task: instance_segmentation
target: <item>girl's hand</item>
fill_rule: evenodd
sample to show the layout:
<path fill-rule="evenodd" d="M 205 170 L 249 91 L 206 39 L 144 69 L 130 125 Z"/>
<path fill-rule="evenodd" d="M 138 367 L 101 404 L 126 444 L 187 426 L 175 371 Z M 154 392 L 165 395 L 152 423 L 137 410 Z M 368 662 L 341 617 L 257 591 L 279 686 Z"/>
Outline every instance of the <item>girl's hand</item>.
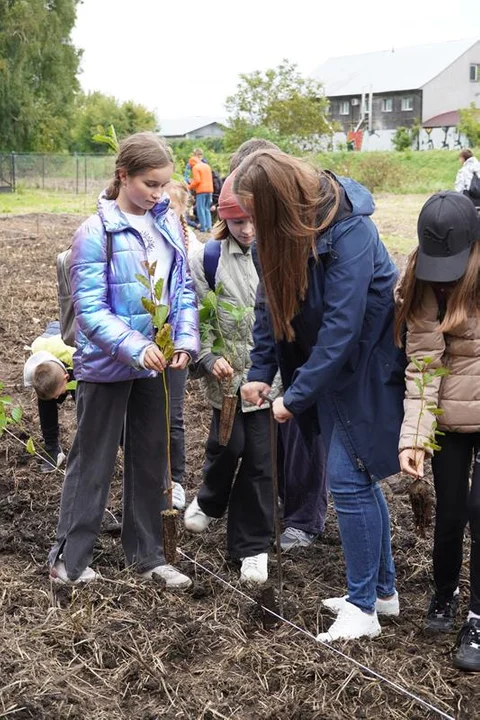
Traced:
<path fill-rule="evenodd" d="M 185 352 L 181 351 L 174 352 L 174 354 L 170 364 L 170 368 L 176 370 L 182 370 L 186 368 L 189 362 L 190 358 L 189 354 Z"/>
<path fill-rule="evenodd" d="M 154 370 L 161 373 L 164 371 L 167 365 L 165 358 L 163 354 L 160 350 L 157 345 L 153 344 L 148 346 L 144 356 L 143 363 L 146 369 Z"/>
<path fill-rule="evenodd" d="M 407 448 L 399 453 L 400 470 L 414 478 L 422 478 L 424 475 L 424 468 L 425 450 L 418 448 Z"/>
<path fill-rule="evenodd" d="M 283 423 L 294 417 L 293 415 L 284 405 L 283 398 L 279 396 L 273 403 L 272 408 L 275 420 L 279 423 Z"/>
<path fill-rule="evenodd" d="M 266 383 L 257 381 L 252 381 L 244 384 L 241 388 L 241 396 L 243 400 L 253 405 L 262 406 L 265 402 L 264 398 L 260 397 L 260 392 L 267 396 L 271 390 L 271 386 Z"/>
<path fill-rule="evenodd" d="M 234 373 L 233 369 L 224 357 L 219 357 L 216 361 L 212 369 L 212 374 L 219 380 L 227 379 L 232 377 Z"/>

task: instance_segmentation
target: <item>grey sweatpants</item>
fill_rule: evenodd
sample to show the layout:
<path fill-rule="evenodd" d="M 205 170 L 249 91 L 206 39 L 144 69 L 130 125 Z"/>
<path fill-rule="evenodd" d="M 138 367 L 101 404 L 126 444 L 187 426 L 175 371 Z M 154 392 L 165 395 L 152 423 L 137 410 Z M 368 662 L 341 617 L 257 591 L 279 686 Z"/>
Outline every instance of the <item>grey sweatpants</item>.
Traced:
<path fill-rule="evenodd" d="M 111 383 L 78 382 L 77 391 L 77 430 L 67 463 L 55 543 L 49 555 L 49 561 L 52 565 L 62 552 L 69 579 L 76 580 L 92 559 L 94 545 L 99 532 L 106 505 L 123 425 L 125 420 L 123 513 L 122 522 L 122 543 L 128 565 L 135 565 L 138 572 L 144 572 L 164 563 L 161 511 L 167 507 L 165 484 L 167 456 L 166 448 L 165 398 L 162 377 Z"/>

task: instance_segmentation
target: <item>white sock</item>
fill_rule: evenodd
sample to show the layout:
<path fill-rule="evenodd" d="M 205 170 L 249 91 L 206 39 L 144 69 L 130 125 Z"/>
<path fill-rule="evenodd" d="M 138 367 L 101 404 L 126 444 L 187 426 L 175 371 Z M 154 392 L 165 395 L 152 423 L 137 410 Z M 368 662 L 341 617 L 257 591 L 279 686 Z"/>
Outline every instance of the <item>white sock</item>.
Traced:
<path fill-rule="evenodd" d="M 467 622 L 471 619 L 479 619 L 480 621 L 480 615 L 476 614 L 471 611 L 469 611 L 467 618 Z"/>

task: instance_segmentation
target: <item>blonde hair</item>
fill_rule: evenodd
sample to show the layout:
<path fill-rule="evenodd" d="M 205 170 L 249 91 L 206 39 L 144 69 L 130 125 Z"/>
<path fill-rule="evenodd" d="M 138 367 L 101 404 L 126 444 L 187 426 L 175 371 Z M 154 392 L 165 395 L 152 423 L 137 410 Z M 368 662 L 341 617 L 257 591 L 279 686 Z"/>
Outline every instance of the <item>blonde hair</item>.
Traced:
<path fill-rule="evenodd" d="M 38 365 L 35 369 L 32 380 L 32 385 L 36 392 L 39 399 L 44 400 L 49 400 L 55 398 L 60 384 L 64 378 L 65 374 L 65 370 L 57 363 L 52 361 L 47 361 Z"/>
<path fill-rule="evenodd" d="M 468 318 L 480 308 L 480 244 L 477 240 L 472 246 L 465 273 L 452 287 L 452 291 L 447 297 L 446 311 L 439 328 L 441 333 L 448 333 L 464 324 Z M 408 259 L 406 268 L 396 292 L 397 302 L 394 329 L 394 335 L 397 346 L 402 347 L 405 325 L 409 323 L 414 324 L 421 315 L 426 288 L 430 283 L 416 279 L 416 269 L 418 252 L 418 248 L 411 253 Z"/>
<path fill-rule="evenodd" d="M 187 254 L 189 249 L 189 241 L 188 224 L 185 215 L 192 202 L 192 198 L 187 185 L 184 181 L 171 180 L 166 189 L 169 196 L 172 202 L 172 208 L 176 213 L 179 220 L 184 238 L 184 242 Z"/>
<path fill-rule="evenodd" d="M 121 170 L 125 171 L 127 175 L 134 176 L 144 171 L 154 168 L 162 168 L 173 163 L 173 156 L 166 142 L 153 132 L 140 132 L 125 138 L 121 143 L 115 166 L 115 173 L 114 178 L 105 192 L 105 197 L 110 200 L 114 200 L 118 197 L 121 185 L 120 174 Z"/>
<path fill-rule="evenodd" d="M 316 236 L 331 224 L 338 210 L 340 199 L 340 189 L 334 177 L 317 169 L 313 165 L 276 150 L 262 149 L 246 157 L 238 168 L 234 183 L 234 193 L 241 198 L 243 207 L 251 213 L 255 227 L 258 255 L 263 273 L 264 283 L 276 339 L 294 340 L 295 336 L 292 320 L 299 311 L 301 301 L 305 299 L 308 286 L 308 259 L 313 254 L 316 258 Z"/>

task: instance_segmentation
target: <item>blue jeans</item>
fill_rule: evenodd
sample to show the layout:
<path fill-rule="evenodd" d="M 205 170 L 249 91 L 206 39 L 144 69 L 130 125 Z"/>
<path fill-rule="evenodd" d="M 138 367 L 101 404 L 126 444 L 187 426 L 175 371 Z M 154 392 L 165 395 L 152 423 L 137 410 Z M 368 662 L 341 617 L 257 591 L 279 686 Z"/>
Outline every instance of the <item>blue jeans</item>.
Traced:
<path fill-rule="evenodd" d="M 390 525 L 388 507 L 379 484 L 371 481 L 367 472 L 355 468 L 335 426 L 332 436 L 327 458 L 327 477 L 338 519 L 340 533 L 346 566 L 347 582 L 347 591 L 350 602 L 365 611 L 374 611 L 376 597 L 384 598 L 391 596 L 395 591 L 395 570 L 391 550 Z"/>
<path fill-rule="evenodd" d="M 196 209 L 201 232 L 208 232 L 212 227 L 212 222 L 210 209 L 212 201 L 212 193 L 198 193 L 196 196 Z"/>

